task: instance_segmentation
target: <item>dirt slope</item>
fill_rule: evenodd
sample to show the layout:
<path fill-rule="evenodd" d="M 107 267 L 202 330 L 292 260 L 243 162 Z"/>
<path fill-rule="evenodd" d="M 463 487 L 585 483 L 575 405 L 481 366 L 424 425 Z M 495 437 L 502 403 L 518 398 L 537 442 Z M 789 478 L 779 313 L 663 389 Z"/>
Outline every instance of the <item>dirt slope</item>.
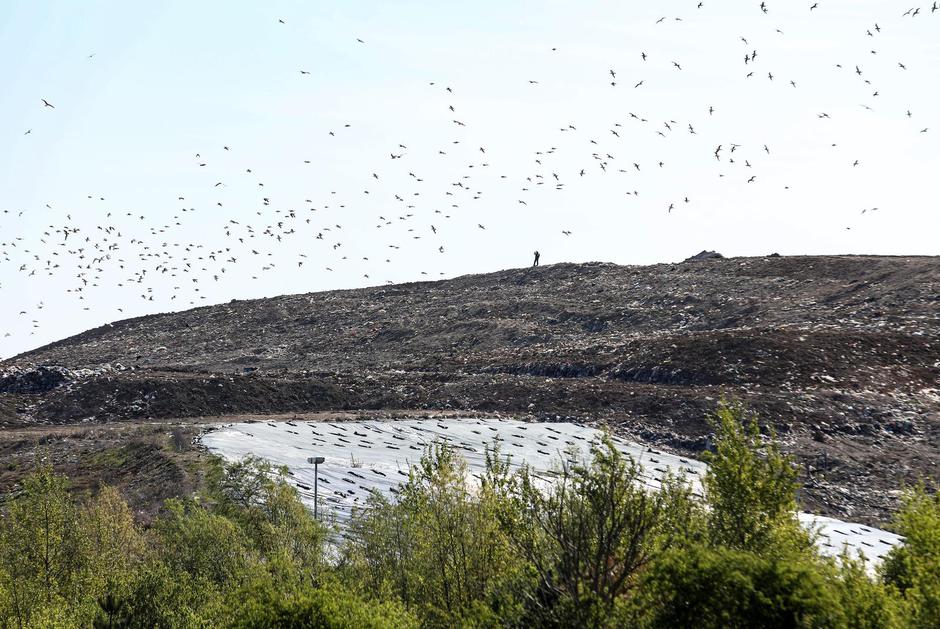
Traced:
<path fill-rule="evenodd" d="M 940 258 L 835 256 L 710 259 L 667 265 L 628 267 L 605 264 L 565 264 L 462 277 L 446 281 L 287 296 L 226 304 L 115 322 L 0 363 L 0 427 L 20 428 L 47 425 L 226 415 L 364 409 L 378 411 L 476 410 L 546 418 L 562 417 L 605 421 L 634 436 L 694 454 L 706 445 L 706 415 L 723 394 L 745 399 L 779 432 L 806 467 L 805 502 L 833 514 L 880 519 L 896 504 L 893 489 L 920 476 L 940 476 Z"/>

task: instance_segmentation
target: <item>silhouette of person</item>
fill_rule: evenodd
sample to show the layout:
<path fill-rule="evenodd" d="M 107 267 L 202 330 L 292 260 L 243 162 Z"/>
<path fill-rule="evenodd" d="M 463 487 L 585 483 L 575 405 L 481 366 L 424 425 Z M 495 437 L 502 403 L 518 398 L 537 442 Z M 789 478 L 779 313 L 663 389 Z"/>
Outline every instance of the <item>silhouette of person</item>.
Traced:
<path fill-rule="evenodd" d="M 535 267 L 539 266 L 540 253 L 536 250 L 534 253 L 534 258 L 533 267 Z"/>

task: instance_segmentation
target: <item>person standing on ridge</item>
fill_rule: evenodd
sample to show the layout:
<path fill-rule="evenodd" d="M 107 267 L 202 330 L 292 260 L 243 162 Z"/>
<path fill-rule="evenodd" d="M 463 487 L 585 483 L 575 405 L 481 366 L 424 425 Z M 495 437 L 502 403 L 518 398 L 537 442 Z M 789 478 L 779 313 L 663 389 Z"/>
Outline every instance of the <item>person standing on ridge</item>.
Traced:
<path fill-rule="evenodd" d="M 540 253 L 536 250 L 534 253 L 534 261 L 532 266 L 535 267 L 539 266 Z"/>

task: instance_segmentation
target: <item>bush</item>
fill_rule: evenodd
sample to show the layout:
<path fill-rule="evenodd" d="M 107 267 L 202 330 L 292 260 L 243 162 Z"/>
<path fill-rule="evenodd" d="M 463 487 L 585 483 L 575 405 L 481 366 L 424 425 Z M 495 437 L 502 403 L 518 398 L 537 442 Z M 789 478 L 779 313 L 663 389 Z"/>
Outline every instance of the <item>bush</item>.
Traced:
<path fill-rule="evenodd" d="M 797 521 L 796 484 L 797 472 L 791 458 L 783 454 L 772 434 L 766 442 L 762 439 L 756 417 L 737 403 L 722 402 L 711 424 L 715 431 L 714 452 L 706 453 L 709 467 L 704 480 L 705 499 L 709 509 L 708 528 L 712 544 L 761 553 L 775 553 L 795 551 L 812 551 L 812 539 Z"/>
<path fill-rule="evenodd" d="M 398 603 L 368 601 L 337 585 L 328 586 L 317 589 L 306 589 L 297 593 L 286 594 L 265 584 L 241 593 L 240 598 L 242 602 L 237 607 L 228 626 L 238 629 L 406 629 L 419 626 L 416 618 L 407 612 Z"/>
<path fill-rule="evenodd" d="M 836 574 L 833 580 L 839 600 L 839 605 L 843 611 L 846 626 L 855 629 L 869 629 L 902 627 L 899 602 L 892 594 L 892 590 L 879 580 L 872 578 L 861 559 L 851 557 L 844 552 L 834 567 Z"/>
<path fill-rule="evenodd" d="M 838 594 L 822 568 L 799 557 L 762 557 L 752 552 L 725 547 L 710 548 L 703 545 L 696 545 L 679 550 L 668 550 L 651 568 L 644 578 L 642 596 L 646 624 L 653 627 L 699 627 L 703 628 L 750 627 L 838 627 L 844 625 Z"/>
<path fill-rule="evenodd" d="M 926 486 L 921 486 L 908 492 L 896 519 L 896 523 L 899 533 L 905 537 L 905 542 L 891 551 L 883 564 L 882 572 L 885 582 L 898 590 L 903 599 L 904 610 L 909 616 L 913 627 L 940 627 L 940 494 L 928 490 Z"/>

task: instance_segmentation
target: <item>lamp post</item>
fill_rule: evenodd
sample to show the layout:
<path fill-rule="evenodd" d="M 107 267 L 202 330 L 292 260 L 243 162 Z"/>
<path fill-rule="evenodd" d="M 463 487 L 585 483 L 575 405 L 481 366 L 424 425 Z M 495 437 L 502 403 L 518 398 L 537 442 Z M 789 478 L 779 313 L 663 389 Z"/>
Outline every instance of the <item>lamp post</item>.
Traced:
<path fill-rule="evenodd" d="M 325 462 L 325 458 L 322 456 L 318 456 L 314 457 L 308 457 L 307 462 L 314 465 L 315 470 L 314 487 L 314 516 L 318 521 L 318 465 Z"/>

